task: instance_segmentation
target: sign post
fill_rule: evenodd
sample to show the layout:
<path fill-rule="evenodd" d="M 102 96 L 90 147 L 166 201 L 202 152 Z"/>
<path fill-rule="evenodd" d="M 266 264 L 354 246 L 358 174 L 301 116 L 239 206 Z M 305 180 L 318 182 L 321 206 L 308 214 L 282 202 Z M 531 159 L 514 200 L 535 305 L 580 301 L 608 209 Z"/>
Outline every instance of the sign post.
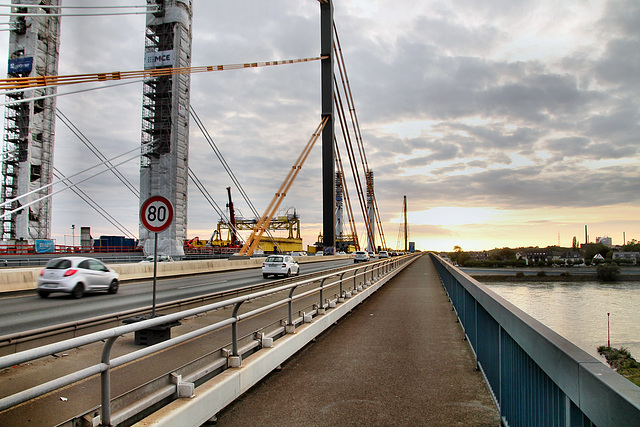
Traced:
<path fill-rule="evenodd" d="M 152 196 L 143 203 L 140 210 L 140 218 L 144 227 L 155 234 L 154 239 L 154 254 L 153 289 L 152 314 L 152 318 L 155 317 L 156 303 L 157 264 L 158 253 L 157 255 L 158 233 L 168 228 L 172 221 L 174 212 L 171 202 L 167 199 L 161 196 Z"/>

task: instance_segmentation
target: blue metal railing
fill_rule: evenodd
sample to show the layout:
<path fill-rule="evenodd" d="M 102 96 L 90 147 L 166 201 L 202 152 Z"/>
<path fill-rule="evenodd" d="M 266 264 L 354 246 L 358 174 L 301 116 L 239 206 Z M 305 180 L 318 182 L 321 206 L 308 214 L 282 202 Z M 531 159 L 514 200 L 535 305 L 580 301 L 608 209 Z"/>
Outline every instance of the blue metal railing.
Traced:
<path fill-rule="evenodd" d="M 481 284 L 442 259 L 432 254 L 432 259 L 461 324 L 476 359 L 477 366 L 483 374 L 501 415 L 502 424 L 510 426 L 640 426 L 640 388 L 615 372 L 598 360 L 551 330 Z"/>

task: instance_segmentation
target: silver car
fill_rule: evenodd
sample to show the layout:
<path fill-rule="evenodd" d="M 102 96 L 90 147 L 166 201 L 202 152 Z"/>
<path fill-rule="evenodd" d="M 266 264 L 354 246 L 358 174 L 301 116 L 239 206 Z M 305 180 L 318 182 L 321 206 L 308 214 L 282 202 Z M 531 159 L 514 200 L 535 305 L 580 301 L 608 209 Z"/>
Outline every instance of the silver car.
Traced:
<path fill-rule="evenodd" d="M 367 252 L 363 251 L 356 251 L 354 255 L 354 263 L 362 262 L 366 262 L 370 260 L 370 256 Z"/>
<path fill-rule="evenodd" d="M 263 277 L 266 278 L 270 275 L 276 276 L 281 275 L 287 277 L 300 274 L 300 269 L 299 265 L 291 255 L 270 255 L 265 260 L 262 266 Z"/>
<path fill-rule="evenodd" d="M 45 298 L 54 292 L 70 293 L 73 298 L 81 298 L 85 292 L 104 291 L 113 294 L 118 293 L 119 281 L 119 276 L 115 271 L 109 268 L 97 259 L 84 257 L 62 257 L 53 259 L 46 264 L 45 268 L 41 271 L 38 279 L 37 290 L 40 297 Z"/>

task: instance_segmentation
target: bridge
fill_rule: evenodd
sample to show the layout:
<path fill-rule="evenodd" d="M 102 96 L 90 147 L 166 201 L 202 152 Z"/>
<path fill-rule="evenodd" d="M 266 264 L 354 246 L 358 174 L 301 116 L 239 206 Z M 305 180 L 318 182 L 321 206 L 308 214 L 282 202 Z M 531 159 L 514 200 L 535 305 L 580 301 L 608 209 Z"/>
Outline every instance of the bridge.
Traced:
<path fill-rule="evenodd" d="M 640 418 L 640 398 L 637 387 L 436 256 L 411 254 L 354 267 L 349 257 L 331 256 L 303 264 L 311 273 L 300 278 L 258 283 L 234 271 L 210 282 L 189 282 L 209 273 L 192 263 L 177 263 L 165 284 L 177 295 L 159 307 L 162 317 L 145 318 L 146 302 L 137 301 L 134 308 L 106 313 L 98 318 L 84 315 L 63 324 L 25 330 L 1 336 L 7 354 L 0 357 L 3 379 L 0 401 L 0 425 L 197 425 L 216 421 L 225 426 L 259 420 L 275 424 L 321 422 L 331 424 L 378 424 L 565 425 L 634 426 Z M 15 242 L 50 238 L 50 205 L 54 177 L 76 191 L 75 177 L 55 172 L 52 157 L 55 116 L 71 129 L 75 127 L 55 105 L 57 85 L 137 79 L 143 86 L 143 138 L 133 158 L 140 159 L 140 185 L 122 182 L 140 203 L 153 194 L 165 195 L 177 210 L 176 220 L 161 237 L 161 245 L 169 255 L 180 255 L 187 228 L 187 181 L 200 182 L 187 165 L 189 118 L 201 127 L 204 123 L 190 104 L 189 78 L 190 74 L 321 61 L 322 99 L 320 123 L 263 215 L 255 213 L 256 227 L 244 243 L 248 255 L 268 225 L 318 139 L 322 140 L 322 177 L 323 245 L 330 255 L 342 231 L 342 203 L 348 192 L 334 128 L 339 124 L 346 142 L 353 138 L 357 147 L 344 143 L 360 206 L 368 249 L 386 245 L 373 190 L 373 174 L 368 165 L 357 125 L 352 133 L 347 129 L 358 122 L 345 73 L 340 87 L 334 75 L 334 64 L 344 74 L 331 0 L 319 0 L 322 36 L 319 57 L 228 65 L 191 66 L 191 0 L 146 1 L 146 70 L 61 76 L 57 72 L 60 2 L 53 0 L 46 5 L 23 0 L 12 15 L 11 73 L 3 82 L 8 106 L 3 155 L 2 213 L 4 240 Z M 253 275 L 261 260 L 224 260 L 224 271 L 248 262 L 241 269 Z M 128 153 L 109 159 L 98 152 L 99 161 L 118 176 L 118 159 Z M 355 239 L 357 224 L 350 206 L 344 206 Z M 55 321 L 61 311 L 42 307 L 43 315 Z M 28 38 L 40 40 L 31 51 L 19 48 Z M 141 227 L 138 234 L 146 248 L 151 233 Z M 7 271 L 6 275 L 21 275 L 33 283 L 32 272 Z M 122 293 L 134 289 L 141 277 L 132 277 Z M 202 294 L 185 297 L 184 289 L 204 289 Z M 217 285 L 233 281 L 235 285 L 223 291 Z M 120 266 L 123 272 L 144 267 Z M 66 303 L 61 310 L 79 309 Z M 82 305 L 93 306 L 98 297 Z"/>
<path fill-rule="evenodd" d="M 415 254 L 370 263 L 320 270 L 296 280 L 272 282 L 271 287 L 249 288 L 245 293 L 215 301 L 185 302 L 181 309 L 168 310 L 164 316 L 99 331 L 0 357 L 3 378 L 0 402 L 0 424 L 5 425 L 194 425 L 216 421 L 221 425 L 237 425 L 253 419 L 275 424 L 321 422 L 333 425 L 349 423 L 447 425 L 453 422 L 470 425 L 634 426 L 640 418 L 640 391 L 636 386 L 435 255 Z M 178 321 L 173 337 L 159 342 L 140 342 L 142 332 Z"/>

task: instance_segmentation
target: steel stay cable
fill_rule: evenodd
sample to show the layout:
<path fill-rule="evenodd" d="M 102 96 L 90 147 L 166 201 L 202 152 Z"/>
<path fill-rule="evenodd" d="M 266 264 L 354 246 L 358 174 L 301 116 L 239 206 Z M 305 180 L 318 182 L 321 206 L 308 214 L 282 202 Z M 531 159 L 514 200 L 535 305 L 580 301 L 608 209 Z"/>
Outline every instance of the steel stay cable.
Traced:
<path fill-rule="evenodd" d="M 91 152 L 108 166 L 112 166 L 106 157 L 100 151 L 75 125 L 60 109 L 56 107 L 56 115 L 67 127 L 70 131 L 76 135 Z M 116 168 L 112 168 L 111 170 L 114 174 L 136 197 L 140 197 L 140 193 L 130 181 Z"/>
<path fill-rule="evenodd" d="M 61 93 L 56 92 L 51 94 L 34 97 L 15 99 L 11 101 L 7 101 L 3 103 L 0 103 L 0 106 L 4 106 L 22 103 L 23 102 L 28 102 L 42 99 L 46 99 L 54 97 L 64 96 L 74 94 L 81 93 L 108 88 L 110 88 L 143 82 L 143 78 L 139 80 L 136 80 L 95 87 L 73 91 Z M 43 89 L 39 87 L 33 87 L 31 88 L 25 88 L 24 91 L 30 90 Z M 10 91 L 10 93 L 19 93 L 22 91 Z"/>
<path fill-rule="evenodd" d="M 334 144 L 336 155 L 336 162 L 340 173 L 340 177 L 342 184 L 344 195 L 344 199 L 347 205 L 347 214 L 349 222 L 349 226 L 351 230 L 351 235 L 354 237 L 355 249 L 359 251 L 360 247 L 357 232 L 355 225 L 355 221 L 351 204 L 346 180 L 344 174 L 344 170 L 338 146 L 337 137 L 336 139 L 334 134 Z"/>
<path fill-rule="evenodd" d="M 88 195 L 78 186 L 74 186 L 72 181 L 67 179 L 61 172 L 54 167 L 54 176 L 66 185 L 72 191 L 99 214 L 108 221 L 120 231 L 127 236 L 135 238 L 137 236 L 131 232 L 104 209 Z M 67 185 L 67 181 L 72 185 Z"/>
<path fill-rule="evenodd" d="M 51 13 L 0 13 L 0 16 L 7 16 L 14 17 L 12 16 L 23 17 L 73 17 L 114 16 L 134 15 L 149 14 L 157 13 L 157 11 L 147 11 L 145 12 L 125 12 L 95 13 L 77 14 L 61 13 L 57 14 Z"/>
<path fill-rule="evenodd" d="M 0 203 L 0 206 L 4 206 L 29 195 L 39 192 L 53 186 L 54 185 L 60 183 L 60 181 L 53 182 L 23 194 L 13 199 Z M 106 164 L 106 160 L 102 162 L 97 164 L 78 172 L 67 177 L 67 179 L 72 178 L 87 172 L 99 166 Z M 119 155 L 107 160 L 109 162 L 138 150 L 142 147 L 143 148 L 148 146 L 152 143 L 149 142 Z M 122 162 L 116 165 L 117 166 L 133 159 L 141 155 L 137 155 Z M 107 170 L 100 172 L 102 173 Z M 97 174 L 93 176 L 97 176 Z"/>
<path fill-rule="evenodd" d="M 372 241 L 373 232 L 371 229 L 370 223 L 367 219 L 366 204 L 364 200 L 364 193 L 362 188 L 362 184 L 360 180 L 360 175 L 353 148 L 351 141 L 351 137 L 345 122 L 346 118 L 345 117 L 340 90 L 337 83 L 334 78 L 335 94 L 334 101 L 338 107 L 338 116 L 344 138 L 353 178 L 357 193 L 365 225 L 367 237 L 367 241 Z"/>
<path fill-rule="evenodd" d="M 92 82 L 101 82 L 111 80 L 121 80 L 139 78 L 151 78 L 175 75 L 229 70 L 261 67 L 290 64 L 315 61 L 323 59 L 325 57 L 313 57 L 300 59 L 271 61 L 207 66 L 181 67 L 174 68 L 170 67 L 131 71 L 117 71 L 101 73 L 92 73 L 68 75 L 50 76 L 16 77 L 0 79 L 0 89 L 18 89 L 38 87 L 46 87 L 81 83 Z"/>
<path fill-rule="evenodd" d="M 347 95 L 347 101 L 350 105 L 350 112 L 356 134 L 356 140 L 361 151 L 360 153 L 364 164 L 365 170 L 369 170 L 366 154 L 362 140 L 363 141 L 353 99 L 343 55 L 336 26 L 334 24 L 334 31 L 337 48 L 338 58 L 339 56 L 338 64 L 339 68 L 344 72 L 346 83 L 343 81 Z M 370 190 L 371 195 L 374 208 L 374 214 L 381 240 L 382 246 L 386 249 L 386 242 L 383 230 L 376 198 L 372 183 L 369 174 L 366 174 L 367 186 Z"/>
<path fill-rule="evenodd" d="M 190 114 L 203 134 L 205 138 L 221 163 L 227 173 L 231 179 L 247 204 L 255 217 L 256 218 L 260 217 L 256 209 L 239 181 L 226 161 L 224 157 L 198 115 L 192 105 L 190 105 Z M 267 231 L 267 235 L 272 243 L 281 251 L 280 246 L 268 229 Z M 235 231 L 239 231 L 237 227 Z"/>
<path fill-rule="evenodd" d="M 110 170 L 109 169 L 105 169 L 78 182 L 72 185 L 57 191 L 51 192 L 51 193 L 41 197 L 10 211 L 5 211 L 0 217 L 3 218 L 41 201 L 61 192 L 73 186 L 76 186 L 86 181 L 102 174 Z M 61 182 L 62 181 L 57 181 L 57 182 L 46 185 L 16 198 L 5 202 L 0 205 L 5 205 L 26 196 L 26 195 L 41 191 L 46 188 L 50 187 Z M 132 157 L 124 160 L 112 167 L 116 167 L 134 159 L 138 158 L 142 155 L 140 154 Z M 91 168 L 73 175 L 71 177 L 76 176 L 91 169 Z M 121 157 L 125 154 L 117 156 L 117 157 Z"/>
<path fill-rule="evenodd" d="M 353 156 L 350 137 L 348 131 L 345 127 L 344 119 L 344 113 L 342 109 L 341 99 L 339 96 L 339 89 L 336 88 L 338 96 L 337 96 L 335 101 L 338 107 L 338 117 L 346 148 L 351 168 L 352 175 L 356 189 L 356 192 L 365 224 L 366 224 L 368 224 L 366 210 L 365 208 L 359 175 Z M 367 231 L 367 238 L 370 239 L 371 233 L 368 226 L 366 225 Z M 340 161 L 340 166 L 343 170 L 342 166 L 341 157 L 339 157 Z M 351 210 L 350 220 L 353 219 L 353 214 Z M 350 210 L 351 208 L 351 204 L 349 199 L 348 205 Z M 355 227 L 355 220 L 351 227 Z M 346 179 L 343 175 L 343 179 L 346 184 Z M 357 236 L 357 230 L 353 232 Z M 337 146 L 337 140 L 336 142 L 336 148 Z M 339 153 L 338 148 L 337 151 Z"/>
<path fill-rule="evenodd" d="M 356 140 L 365 172 L 369 171 L 368 165 L 356 112 L 347 72 L 336 26 L 333 24 L 335 38 L 334 49 L 337 53 L 336 57 L 339 70 L 342 77 L 343 84 L 345 91 L 354 130 L 356 136 Z M 377 224 L 382 246 L 386 248 L 386 241 L 385 239 L 376 199 L 373 189 L 373 183 L 368 173 L 366 173 L 366 177 L 367 187 L 373 203 L 375 220 Z"/>
<path fill-rule="evenodd" d="M 87 6 L 59 5 L 32 4 L 20 3 L 22 4 L 17 4 L 0 4 L 0 7 L 7 7 L 21 9 L 124 9 L 147 8 L 153 9 L 154 8 L 158 9 L 157 5 L 125 5 Z"/>

